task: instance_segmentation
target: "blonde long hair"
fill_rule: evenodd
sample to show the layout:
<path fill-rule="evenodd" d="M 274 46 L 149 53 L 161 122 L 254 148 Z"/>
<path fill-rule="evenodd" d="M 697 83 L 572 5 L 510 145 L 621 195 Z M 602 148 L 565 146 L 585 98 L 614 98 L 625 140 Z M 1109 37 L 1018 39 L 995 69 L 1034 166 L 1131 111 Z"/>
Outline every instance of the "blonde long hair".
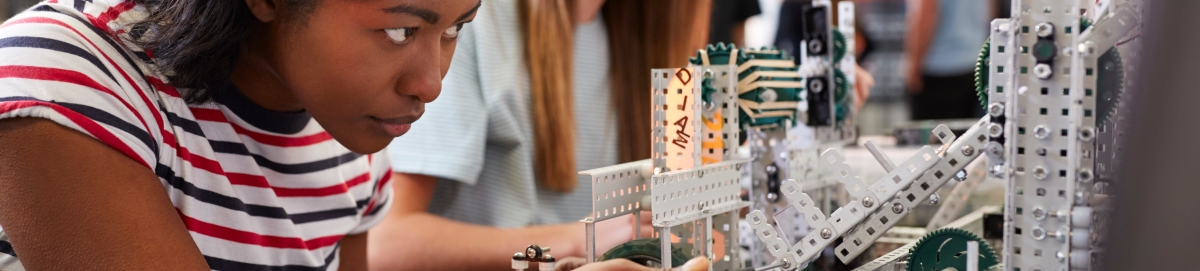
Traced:
<path fill-rule="evenodd" d="M 602 9 L 609 37 L 610 73 L 612 77 L 612 107 L 616 112 L 619 140 L 619 158 L 623 163 L 650 157 L 650 69 L 680 67 L 687 64 L 687 58 L 705 45 L 712 1 L 700 0 L 607 0 Z M 573 103 L 574 0 L 521 0 L 519 6 L 522 27 L 525 37 L 525 52 L 530 78 L 535 155 L 535 174 L 539 183 L 550 191 L 570 192 L 578 186 L 575 147 L 575 117 Z"/>

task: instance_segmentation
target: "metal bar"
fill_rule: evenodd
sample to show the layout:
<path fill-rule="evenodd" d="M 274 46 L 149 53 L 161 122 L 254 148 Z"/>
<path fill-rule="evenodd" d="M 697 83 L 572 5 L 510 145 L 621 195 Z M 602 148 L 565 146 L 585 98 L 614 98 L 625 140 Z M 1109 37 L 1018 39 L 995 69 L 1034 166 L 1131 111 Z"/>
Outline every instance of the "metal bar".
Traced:
<path fill-rule="evenodd" d="M 671 234 L 670 227 L 660 227 L 659 230 L 660 243 L 661 253 L 661 261 L 664 266 L 670 266 L 672 261 L 671 256 L 671 246 L 672 248 L 671 239 Z"/>
<path fill-rule="evenodd" d="M 878 147 L 872 139 L 868 139 L 864 144 L 866 148 L 875 158 L 883 167 L 885 171 L 890 172 L 894 170 L 895 164 L 884 154 L 880 151 Z"/>
<path fill-rule="evenodd" d="M 595 262 L 595 222 L 586 222 L 585 225 L 585 241 L 586 243 L 585 248 L 585 252 L 586 262 L 589 263 Z"/>

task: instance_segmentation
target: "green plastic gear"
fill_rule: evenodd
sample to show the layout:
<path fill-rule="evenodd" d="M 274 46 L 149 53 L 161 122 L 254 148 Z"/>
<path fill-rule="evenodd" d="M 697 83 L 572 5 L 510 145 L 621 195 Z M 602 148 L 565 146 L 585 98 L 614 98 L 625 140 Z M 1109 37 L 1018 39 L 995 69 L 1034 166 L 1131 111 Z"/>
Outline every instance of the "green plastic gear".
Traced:
<path fill-rule="evenodd" d="M 848 51 L 847 46 L 846 38 L 844 34 L 837 30 L 833 31 L 833 37 L 834 57 L 833 62 L 838 63 L 845 57 Z"/>
<path fill-rule="evenodd" d="M 974 72 L 975 89 L 977 92 L 977 96 L 981 103 L 986 109 L 988 102 L 988 97 L 989 75 L 988 71 L 990 62 L 990 57 L 991 39 L 989 37 L 984 44 L 979 54 Z"/>
<path fill-rule="evenodd" d="M 1097 74 L 1096 101 L 1097 125 L 1106 121 L 1114 114 L 1123 91 L 1125 74 L 1119 51 L 1114 47 L 1101 56 L 1098 60 L 1099 70 Z M 986 107 L 988 103 L 989 68 L 990 60 L 991 39 L 989 38 L 982 47 L 975 68 L 975 89 L 982 106 Z M 1082 30 L 1086 31 L 1093 23 L 1087 19 L 1081 19 L 1080 24 Z"/>
<path fill-rule="evenodd" d="M 850 89 L 849 82 L 845 74 L 841 69 L 834 69 L 834 75 L 835 91 L 834 95 L 835 109 L 835 119 L 838 121 L 843 121 L 848 113 L 852 100 L 848 94 L 853 90 Z"/>
<path fill-rule="evenodd" d="M 910 250 L 907 271 L 941 271 L 951 267 L 960 270 L 967 270 L 967 241 L 976 241 L 980 243 L 978 265 L 978 270 L 985 270 L 1000 263 L 994 252 L 984 240 L 969 232 L 958 228 L 943 228 L 928 234 L 921 238 Z"/>
<path fill-rule="evenodd" d="M 630 241 L 613 248 L 601 255 L 598 261 L 604 261 L 614 259 L 626 259 L 635 262 L 644 266 L 661 267 L 661 252 L 660 239 L 656 238 L 644 238 Z M 672 244 L 671 261 L 671 267 L 677 267 L 681 266 L 693 257 L 690 252 L 690 245 L 686 244 Z"/>
<path fill-rule="evenodd" d="M 1116 109 L 1122 94 L 1125 75 L 1123 65 L 1119 51 L 1114 47 L 1100 57 L 1097 62 L 1099 69 L 1097 76 L 1096 89 L 1097 90 L 1096 97 L 1097 125 L 1099 125 L 1106 121 L 1116 113 Z"/>
<path fill-rule="evenodd" d="M 759 59 L 780 60 L 792 60 L 787 54 L 774 48 L 764 47 L 758 50 L 747 49 L 743 50 L 737 50 L 737 55 L 732 55 L 736 46 L 732 44 L 719 43 L 715 45 L 708 45 L 705 50 L 699 52 L 688 60 L 693 65 L 703 65 L 702 54 L 707 54 L 709 65 L 718 65 L 732 64 L 740 66 L 748 61 Z M 803 88 L 771 88 L 761 87 L 738 95 L 739 99 L 759 103 L 763 102 L 762 94 L 768 91 L 775 92 L 776 101 L 799 102 L 804 99 L 799 95 Z M 748 126 L 782 125 L 788 122 L 795 122 L 794 114 L 788 117 L 770 117 L 752 118 L 743 111 L 739 110 L 739 122 Z M 782 71 L 797 72 L 797 67 L 779 68 L 753 66 L 738 74 L 739 81 L 756 72 L 763 71 Z M 703 100 L 709 101 L 711 93 L 715 92 L 716 88 L 711 86 L 711 80 L 702 81 Z M 797 78 L 778 77 L 780 78 L 762 77 L 758 81 L 801 81 Z"/>

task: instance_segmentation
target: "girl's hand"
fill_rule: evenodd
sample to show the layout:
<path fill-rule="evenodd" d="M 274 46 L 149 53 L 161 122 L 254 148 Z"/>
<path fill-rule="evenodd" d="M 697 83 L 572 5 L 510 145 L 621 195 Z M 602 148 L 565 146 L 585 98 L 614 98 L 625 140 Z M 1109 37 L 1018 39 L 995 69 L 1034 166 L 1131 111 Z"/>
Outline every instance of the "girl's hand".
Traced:
<path fill-rule="evenodd" d="M 559 260 L 557 265 L 555 271 L 668 271 L 704 271 L 708 270 L 710 262 L 707 258 L 699 257 L 693 259 L 687 262 L 681 267 L 670 269 L 645 267 L 628 260 L 620 259 L 598 262 L 590 264 L 585 264 L 585 259 L 572 257 Z"/>

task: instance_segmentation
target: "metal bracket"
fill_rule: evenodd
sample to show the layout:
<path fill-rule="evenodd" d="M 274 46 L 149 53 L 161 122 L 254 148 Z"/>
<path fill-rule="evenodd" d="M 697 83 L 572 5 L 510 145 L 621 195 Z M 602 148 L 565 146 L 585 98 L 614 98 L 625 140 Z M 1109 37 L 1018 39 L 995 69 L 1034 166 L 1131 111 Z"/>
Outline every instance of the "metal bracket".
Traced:
<path fill-rule="evenodd" d="M 984 127 L 988 120 L 986 116 L 974 125 L 943 152 L 943 157 L 931 168 L 919 172 L 920 176 L 908 189 L 901 192 L 897 198 L 885 203 L 883 207 L 873 211 L 866 221 L 844 238 L 845 242 L 835 248 L 835 255 L 844 263 L 848 263 L 863 252 L 886 231 L 891 228 L 914 207 L 923 202 L 939 188 L 952 178 L 954 174 L 961 170 L 982 153 L 982 151 L 973 151 L 967 152 L 965 147 L 975 150 L 980 150 L 987 143 L 987 137 L 984 133 Z"/>

